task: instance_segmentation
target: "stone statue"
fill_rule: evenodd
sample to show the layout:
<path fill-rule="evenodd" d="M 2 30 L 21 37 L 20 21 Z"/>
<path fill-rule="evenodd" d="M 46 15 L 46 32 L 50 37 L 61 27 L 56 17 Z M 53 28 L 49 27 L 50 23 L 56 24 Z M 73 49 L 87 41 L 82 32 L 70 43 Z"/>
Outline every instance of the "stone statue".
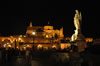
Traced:
<path fill-rule="evenodd" d="M 81 11 L 80 13 L 77 9 L 74 17 L 74 24 L 76 29 L 74 31 L 76 32 L 72 35 L 71 40 L 72 41 L 76 42 L 73 44 L 76 45 L 78 48 L 78 52 L 82 52 L 85 51 L 86 41 L 85 43 L 85 38 L 81 32 L 81 28 L 82 18 Z"/>
<path fill-rule="evenodd" d="M 78 10 L 76 10 L 76 13 L 74 17 L 74 24 L 76 28 L 76 30 L 80 29 L 82 27 L 80 27 L 82 19 L 81 12 L 80 14 Z"/>
<path fill-rule="evenodd" d="M 74 20 L 74 24 L 76 29 L 74 30 L 75 32 L 72 36 L 72 41 L 74 41 L 81 38 L 82 34 L 81 36 L 81 25 L 82 19 L 81 12 L 80 12 L 77 10 L 75 10 L 76 14 L 75 12 Z"/>

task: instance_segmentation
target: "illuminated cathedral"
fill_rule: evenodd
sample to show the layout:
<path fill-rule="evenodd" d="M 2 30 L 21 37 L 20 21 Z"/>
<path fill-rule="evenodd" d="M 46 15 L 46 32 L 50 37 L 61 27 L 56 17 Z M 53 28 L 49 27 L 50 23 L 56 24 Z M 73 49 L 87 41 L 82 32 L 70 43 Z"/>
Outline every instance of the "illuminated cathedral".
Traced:
<path fill-rule="evenodd" d="M 60 47 L 60 42 L 64 37 L 63 30 L 63 26 L 62 28 L 58 30 L 58 29 L 55 30 L 53 26 L 48 22 L 48 24 L 44 26 L 33 26 L 32 24 L 32 20 L 27 28 L 26 33 L 25 35 L 15 35 L 7 37 L 0 37 L 0 47 L 5 47 L 6 49 L 10 47 L 13 48 L 17 48 L 23 50 L 21 49 L 32 48 L 34 46 L 38 48 L 45 48 L 43 49 L 54 48 L 59 49 Z"/>
<path fill-rule="evenodd" d="M 29 27 L 27 27 L 26 35 L 31 36 L 35 35 L 33 36 L 38 37 L 42 38 L 40 37 L 45 38 L 53 38 L 57 36 L 57 37 L 62 38 L 64 37 L 63 31 L 63 27 L 59 30 L 54 30 L 54 27 L 49 24 L 49 23 L 48 21 L 48 25 L 44 26 L 32 26 L 32 22 L 31 21 Z"/>
<path fill-rule="evenodd" d="M 62 40 L 68 40 L 66 39 L 70 40 L 72 38 L 64 37 L 63 31 L 63 27 L 59 29 L 54 29 L 54 28 L 48 21 L 48 24 L 44 26 L 33 26 L 32 24 L 32 20 L 27 28 L 26 33 L 25 35 L 16 35 L 5 37 L 1 37 L 0 35 L 0 48 L 7 48 L 5 49 L 12 48 L 22 50 L 26 50 L 28 48 L 32 49 L 33 47 L 38 50 L 42 48 L 42 49 L 46 50 L 55 48 L 56 49 L 62 49 L 62 50 L 67 48 L 71 46 L 72 45 L 68 42 L 62 42 Z M 91 42 L 94 40 L 91 38 L 86 38 L 86 42 Z"/>

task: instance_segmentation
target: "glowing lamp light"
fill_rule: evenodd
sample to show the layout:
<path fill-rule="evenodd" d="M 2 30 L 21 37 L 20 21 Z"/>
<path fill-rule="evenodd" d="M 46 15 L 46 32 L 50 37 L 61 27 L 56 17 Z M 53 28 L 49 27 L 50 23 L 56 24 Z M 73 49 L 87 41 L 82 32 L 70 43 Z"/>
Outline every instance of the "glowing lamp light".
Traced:
<path fill-rule="evenodd" d="M 13 43 L 13 41 L 10 42 Z"/>
<path fill-rule="evenodd" d="M 26 50 L 26 47 L 24 45 L 24 50 Z"/>
<path fill-rule="evenodd" d="M 17 48 L 18 50 L 18 45 Z"/>
<path fill-rule="evenodd" d="M 2 42 L 4 41 L 3 39 Z"/>
<path fill-rule="evenodd" d="M 12 38 L 13 38 L 13 36 L 9 36 Z"/>
<path fill-rule="evenodd" d="M 7 44 L 9 44 L 8 41 Z"/>
<path fill-rule="evenodd" d="M 4 47 L 6 47 L 6 44 L 4 44 Z"/>
<path fill-rule="evenodd" d="M 30 45 L 27 45 L 27 47 L 30 47 Z"/>
<path fill-rule="evenodd" d="M 21 40 L 20 36 L 18 39 L 19 40 Z"/>
<path fill-rule="evenodd" d="M 32 35 L 35 35 L 37 33 L 33 32 L 32 31 Z"/>
<path fill-rule="evenodd" d="M 11 48 L 11 45 L 9 45 L 7 46 Z"/>
<path fill-rule="evenodd" d="M 41 48 L 42 48 L 42 44 L 41 46 L 40 44 L 36 47 Z"/>
<path fill-rule="evenodd" d="M 47 36 L 46 34 L 46 38 L 49 38 L 48 34 Z"/>
<path fill-rule="evenodd" d="M 52 48 L 56 48 L 56 45 L 53 45 Z"/>
<path fill-rule="evenodd" d="M 24 37 L 26 37 L 25 35 Z"/>

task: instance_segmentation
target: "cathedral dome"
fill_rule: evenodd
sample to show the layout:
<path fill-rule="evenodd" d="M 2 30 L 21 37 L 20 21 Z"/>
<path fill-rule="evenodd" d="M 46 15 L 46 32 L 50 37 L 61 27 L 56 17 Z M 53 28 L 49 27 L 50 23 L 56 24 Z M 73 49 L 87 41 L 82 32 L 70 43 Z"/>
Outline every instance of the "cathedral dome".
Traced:
<path fill-rule="evenodd" d="M 53 25 L 52 27 L 48 21 L 48 23 L 45 27 L 44 25 L 44 30 L 53 30 Z"/>

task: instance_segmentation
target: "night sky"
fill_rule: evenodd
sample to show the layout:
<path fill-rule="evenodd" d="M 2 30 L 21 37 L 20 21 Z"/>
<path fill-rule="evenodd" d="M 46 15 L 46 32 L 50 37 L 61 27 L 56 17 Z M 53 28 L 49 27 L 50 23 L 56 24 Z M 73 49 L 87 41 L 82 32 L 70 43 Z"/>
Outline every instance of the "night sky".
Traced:
<path fill-rule="evenodd" d="M 21 2 L 22 1 L 17 1 L 13 0 L 15 1 L 9 1 L 5 3 L 5 1 L 3 5 L 0 5 L 1 6 L 0 13 L 1 14 L 0 17 L 0 34 L 3 36 L 7 36 L 12 35 L 25 34 L 26 29 L 30 22 L 31 20 L 33 23 L 33 25 L 39 25 L 44 26 L 42 25 L 47 25 L 48 21 L 50 21 L 51 25 L 52 25 L 56 28 L 55 29 L 59 28 L 58 29 L 63 26 L 64 28 L 64 32 L 65 36 L 71 36 L 74 32 L 75 29 L 73 20 L 75 13 L 75 9 L 77 9 L 82 12 L 83 19 L 82 22 L 82 32 L 85 37 L 92 37 L 96 38 L 100 37 L 100 7 L 99 2 L 93 1 L 83 1 L 79 0 L 81 1 L 76 0 L 70 1 L 72 0 L 68 1 L 64 0 L 56 1 L 47 0 L 43 1 L 45 0 L 37 1 L 39 0 L 33 1 L 35 0 L 31 1 L 27 1 L 29 0 L 25 1 L 25 0 Z"/>

